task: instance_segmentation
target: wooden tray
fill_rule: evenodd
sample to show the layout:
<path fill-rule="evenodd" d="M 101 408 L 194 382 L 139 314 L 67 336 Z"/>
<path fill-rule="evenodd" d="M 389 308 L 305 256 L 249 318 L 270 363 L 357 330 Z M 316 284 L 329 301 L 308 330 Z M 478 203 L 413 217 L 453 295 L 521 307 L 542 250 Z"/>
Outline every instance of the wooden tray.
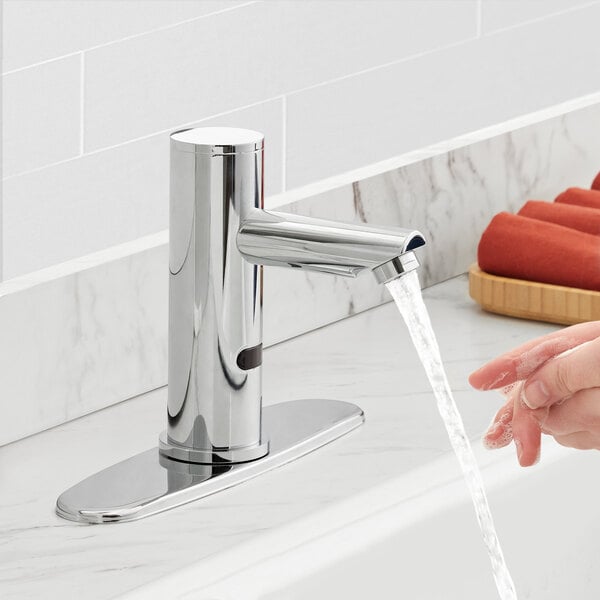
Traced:
<path fill-rule="evenodd" d="M 469 268 L 469 292 L 471 297 L 487 311 L 515 317 L 568 325 L 587 321 L 600 320 L 600 292 L 515 279 L 492 275 L 480 270 L 476 263 Z"/>

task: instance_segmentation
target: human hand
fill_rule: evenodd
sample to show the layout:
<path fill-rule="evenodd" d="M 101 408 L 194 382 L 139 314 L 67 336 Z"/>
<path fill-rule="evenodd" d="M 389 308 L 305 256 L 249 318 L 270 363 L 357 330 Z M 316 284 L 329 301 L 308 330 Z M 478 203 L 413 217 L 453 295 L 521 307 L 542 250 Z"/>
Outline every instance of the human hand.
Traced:
<path fill-rule="evenodd" d="M 560 444 L 581 449 L 600 449 L 600 320 L 572 326 L 531 341 L 492 360 L 470 375 L 469 381 L 475 388 L 483 390 L 497 389 L 503 391 L 508 400 L 499 411 L 484 438 L 484 444 L 489 448 L 503 447 L 514 440 L 520 465 L 529 466 L 536 463 L 539 457 L 541 433 L 552 435 Z"/>

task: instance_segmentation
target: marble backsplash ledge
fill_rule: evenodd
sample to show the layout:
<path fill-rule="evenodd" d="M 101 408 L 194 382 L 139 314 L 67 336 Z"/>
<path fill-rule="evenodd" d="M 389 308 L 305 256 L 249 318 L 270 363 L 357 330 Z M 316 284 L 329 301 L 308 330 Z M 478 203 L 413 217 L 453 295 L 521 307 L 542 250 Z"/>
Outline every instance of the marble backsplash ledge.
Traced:
<path fill-rule="evenodd" d="M 0 284 L 0 389 L 4 419 L 0 420 L 1 445 L 167 384 L 168 232 L 163 232 Z M 517 209 L 528 199 L 551 199 L 568 186 L 588 186 L 600 167 L 600 97 L 598 102 L 541 120 L 538 114 L 517 129 L 490 136 L 469 134 L 462 145 L 449 139 L 446 152 L 441 144 L 412 154 L 413 159 L 398 157 L 396 167 L 369 176 L 367 168 L 360 170 L 365 176 L 303 199 L 290 192 L 295 201 L 282 206 L 278 210 L 336 220 L 420 229 L 429 243 L 417 251 L 421 260 L 420 279 L 424 288 L 464 272 L 474 260 L 480 235 L 494 213 Z M 264 345 L 270 345 L 389 301 L 387 290 L 368 275 L 350 279 L 281 268 L 266 268 L 264 288 Z"/>
<path fill-rule="evenodd" d="M 113 404 L 164 384 L 167 376 L 167 289 L 164 269 L 167 264 L 166 235 L 160 234 L 97 253 L 0 284 L 0 391 L 3 417 L 0 421 L 0 445 L 13 441 Z"/>
<path fill-rule="evenodd" d="M 417 251 L 422 264 L 419 274 L 422 286 L 427 287 L 466 271 L 475 258 L 480 235 L 494 214 L 504 210 L 515 211 L 528 199 L 553 200 L 558 193 L 571 186 L 588 187 L 600 167 L 600 104 L 596 104 L 485 139 L 368 177 L 278 208 L 280 210 L 343 221 L 415 228 L 424 234 L 428 242 L 427 246 Z M 288 272 L 279 271 L 266 271 L 265 321 L 280 340 L 302 333 L 307 324 L 301 319 L 291 319 L 278 307 L 300 305 L 314 328 L 390 300 L 384 287 L 374 285 L 368 274 L 355 280 L 328 277 L 321 274 Z M 303 277 L 305 284 L 297 282 L 298 277 Z"/>

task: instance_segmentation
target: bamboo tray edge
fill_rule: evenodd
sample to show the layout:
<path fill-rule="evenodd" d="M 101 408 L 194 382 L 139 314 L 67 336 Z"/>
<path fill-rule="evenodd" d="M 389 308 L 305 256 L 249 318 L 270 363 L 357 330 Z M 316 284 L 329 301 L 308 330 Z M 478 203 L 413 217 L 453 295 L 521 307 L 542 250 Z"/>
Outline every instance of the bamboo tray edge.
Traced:
<path fill-rule="evenodd" d="M 480 270 L 476 263 L 469 268 L 469 295 L 486 311 L 514 317 L 567 325 L 600 319 L 600 292 L 515 279 L 492 275 Z"/>

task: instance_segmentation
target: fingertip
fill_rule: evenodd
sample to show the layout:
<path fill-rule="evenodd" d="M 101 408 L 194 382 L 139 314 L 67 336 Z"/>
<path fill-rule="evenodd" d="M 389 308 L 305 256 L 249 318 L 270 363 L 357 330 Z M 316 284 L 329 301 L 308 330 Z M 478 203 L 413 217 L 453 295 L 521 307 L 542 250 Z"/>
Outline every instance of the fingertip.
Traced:
<path fill-rule="evenodd" d="M 471 386 L 476 389 L 482 389 L 482 383 L 481 372 L 481 368 L 471 373 L 468 378 L 468 381 Z"/>
<path fill-rule="evenodd" d="M 540 454 L 540 444 L 532 445 L 524 445 L 519 439 L 515 438 L 514 441 L 518 460 L 520 467 L 529 467 L 533 466 L 539 462 Z"/>
<path fill-rule="evenodd" d="M 481 389 L 479 382 L 479 380 L 476 373 L 471 373 L 468 378 L 467 380 L 469 383 L 469 385 L 477 390 Z"/>
<path fill-rule="evenodd" d="M 484 365 L 469 375 L 468 380 L 473 388 L 485 391 L 502 388 L 515 382 L 515 374 L 513 370 L 502 361 L 495 360 Z"/>
<path fill-rule="evenodd" d="M 485 438 L 482 439 L 482 444 L 486 450 L 495 450 L 503 448 L 509 445 L 513 438 L 507 437 L 502 437 L 495 441 Z"/>
<path fill-rule="evenodd" d="M 533 459 L 523 460 L 520 462 L 520 466 L 524 468 L 527 468 L 532 467 L 538 464 L 539 460 L 539 455 L 536 455 L 536 458 Z"/>

